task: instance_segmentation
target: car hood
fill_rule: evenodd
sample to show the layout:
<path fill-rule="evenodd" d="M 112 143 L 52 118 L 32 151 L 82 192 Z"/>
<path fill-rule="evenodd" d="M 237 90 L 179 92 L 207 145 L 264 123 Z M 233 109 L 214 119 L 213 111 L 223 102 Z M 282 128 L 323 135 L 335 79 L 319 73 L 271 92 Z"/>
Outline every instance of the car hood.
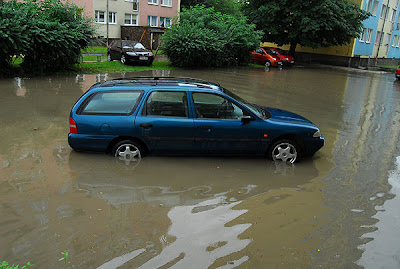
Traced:
<path fill-rule="evenodd" d="M 263 107 L 268 111 L 269 111 L 271 115 L 270 120 L 288 123 L 298 124 L 302 124 L 315 126 L 312 122 L 305 118 L 297 114 L 287 111 L 275 108 Z"/>

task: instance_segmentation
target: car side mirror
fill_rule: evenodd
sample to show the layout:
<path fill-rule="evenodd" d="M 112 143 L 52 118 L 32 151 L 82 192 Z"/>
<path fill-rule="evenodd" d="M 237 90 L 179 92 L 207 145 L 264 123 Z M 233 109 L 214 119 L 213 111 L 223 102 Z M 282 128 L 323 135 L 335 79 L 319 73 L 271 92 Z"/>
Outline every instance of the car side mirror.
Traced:
<path fill-rule="evenodd" d="M 255 119 L 253 117 L 248 115 L 244 115 L 243 117 L 242 115 L 241 121 L 243 124 L 247 124 Z"/>

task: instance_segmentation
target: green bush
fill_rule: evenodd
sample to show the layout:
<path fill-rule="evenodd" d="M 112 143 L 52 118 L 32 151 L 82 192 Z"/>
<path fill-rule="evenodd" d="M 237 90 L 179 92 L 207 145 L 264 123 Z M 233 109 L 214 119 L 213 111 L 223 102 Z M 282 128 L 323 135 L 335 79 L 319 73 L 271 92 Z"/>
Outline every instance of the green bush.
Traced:
<path fill-rule="evenodd" d="M 260 44 L 262 32 L 255 30 L 255 25 L 251 24 L 247 24 L 245 16 L 237 18 L 231 15 L 216 12 L 213 7 L 207 8 L 204 6 L 194 6 L 179 13 L 179 24 L 174 24 L 163 36 L 163 44 L 162 49 L 174 66 L 190 68 L 207 67 L 216 67 L 240 65 L 248 64 L 250 51 Z"/>
<path fill-rule="evenodd" d="M 3 72 L 10 68 L 13 61 L 19 57 L 23 57 L 22 67 L 25 71 L 30 72 L 39 73 L 51 71 L 57 71 L 72 68 L 74 64 L 78 62 L 81 49 L 86 47 L 94 31 L 90 20 L 81 16 L 82 10 L 75 5 L 67 3 L 63 3 L 59 0 L 51 0 L 19 2 L 14 1 L 0 2 L 0 68 Z"/>

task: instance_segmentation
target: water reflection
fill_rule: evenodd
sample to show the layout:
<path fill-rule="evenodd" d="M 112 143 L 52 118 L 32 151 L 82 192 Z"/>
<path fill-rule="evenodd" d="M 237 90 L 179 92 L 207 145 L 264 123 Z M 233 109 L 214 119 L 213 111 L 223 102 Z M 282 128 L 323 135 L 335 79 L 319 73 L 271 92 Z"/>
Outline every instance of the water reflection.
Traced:
<path fill-rule="evenodd" d="M 396 158 L 396 169 L 391 172 L 388 180 L 390 185 L 392 186 L 390 193 L 396 195 L 394 199 L 388 200 L 381 206 L 376 207 L 377 212 L 373 217 L 379 220 L 379 222 L 371 227 L 376 228 L 376 231 L 364 234 L 362 238 L 372 239 L 372 241 L 360 246 L 360 249 L 364 250 L 361 259 L 356 263 L 367 268 L 400 268 L 400 246 L 399 242 L 400 234 L 400 210 L 400 156 Z M 369 200 L 375 200 L 384 196 L 383 192 L 378 194 Z"/>

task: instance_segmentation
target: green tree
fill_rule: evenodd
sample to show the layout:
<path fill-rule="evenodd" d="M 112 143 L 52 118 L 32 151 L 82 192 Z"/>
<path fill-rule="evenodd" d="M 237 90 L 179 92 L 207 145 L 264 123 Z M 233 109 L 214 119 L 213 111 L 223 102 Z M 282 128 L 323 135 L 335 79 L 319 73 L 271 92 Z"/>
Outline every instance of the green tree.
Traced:
<path fill-rule="evenodd" d="M 181 0 L 181 8 L 188 8 L 193 7 L 197 5 L 203 5 L 207 7 L 214 7 L 215 11 L 220 12 L 224 14 L 230 14 L 236 16 L 242 16 L 241 5 L 239 1 L 235 0 Z"/>
<path fill-rule="evenodd" d="M 67 3 L 63 3 L 59 0 L 51 0 L 19 2 L 14 0 L 0 3 L 0 69 L 7 71 L 11 68 L 12 61 L 19 56 L 24 60 L 21 65 L 25 71 L 32 73 L 39 73 L 63 70 L 71 68 L 79 59 L 81 49 L 86 47 L 94 31 L 91 20 L 81 17 L 82 10 L 75 5 Z"/>
<path fill-rule="evenodd" d="M 214 8 L 207 8 L 204 6 L 194 6 L 179 13 L 179 24 L 174 24 L 163 36 L 163 51 L 167 55 L 174 66 L 191 68 L 204 67 L 217 67 L 248 64 L 249 59 L 249 52 L 257 46 L 261 40 L 262 32 L 255 30 L 255 25 L 246 23 L 246 18 L 242 16 L 238 18 L 232 15 L 217 13 Z"/>
<path fill-rule="evenodd" d="M 350 42 L 353 38 L 358 37 L 362 30 L 362 21 L 368 18 L 370 14 L 363 10 L 357 5 L 347 0 L 308 0 L 304 1 L 286 0 L 248 0 L 243 3 L 244 14 L 246 14 L 251 22 L 256 24 L 258 29 L 261 29 L 265 31 L 264 40 L 277 43 L 279 45 L 291 44 L 289 54 L 294 55 L 297 44 L 313 48 L 326 47 L 336 45 L 344 45 Z"/>

